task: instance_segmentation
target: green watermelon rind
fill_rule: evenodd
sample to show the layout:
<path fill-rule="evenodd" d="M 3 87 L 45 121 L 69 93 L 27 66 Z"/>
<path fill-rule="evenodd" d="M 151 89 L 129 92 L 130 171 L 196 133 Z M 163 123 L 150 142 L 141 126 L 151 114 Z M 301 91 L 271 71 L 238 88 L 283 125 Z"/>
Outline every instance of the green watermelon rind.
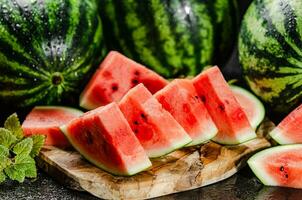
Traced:
<path fill-rule="evenodd" d="M 84 112 L 75 108 L 73 108 L 65 106 L 35 106 L 34 109 L 43 110 L 61 110 L 72 114 L 77 117 L 81 116 L 85 113 Z"/>
<path fill-rule="evenodd" d="M 198 138 L 194 138 L 194 142 L 193 140 L 192 142 L 187 144 L 186 147 L 194 146 L 206 143 L 216 136 L 218 132 L 218 130 L 216 126 L 211 126 L 207 131 L 207 133 L 203 135 L 201 136 L 203 137 Z"/>
<path fill-rule="evenodd" d="M 215 137 L 212 139 L 211 140 L 217 143 L 225 145 L 236 145 L 244 143 L 256 138 L 257 136 L 255 132 L 249 128 L 247 129 L 249 130 L 241 130 L 242 134 L 241 132 L 240 134 L 238 130 L 236 134 L 238 135 L 235 141 L 234 139 L 229 140 L 225 138 L 221 139 Z"/>
<path fill-rule="evenodd" d="M 250 123 L 253 129 L 256 130 L 257 128 L 263 120 L 265 116 L 265 110 L 264 106 L 260 100 L 254 95 L 250 92 L 238 86 L 232 85 L 230 85 L 230 86 L 232 90 L 233 91 L 237 92 L 245 96 L 251 100 L 251 101 L 255 103 L 256 107 L 255 109 L 258 110 L 258 114 L 257 115 L 252 122 L 251 120 Z"/>
<path fill-rule="evenodd" d="M 149 162 L 143 162 L 142 165 L 137 165 L 134 167 L 130 169 L 131 168 L 128 168 L 126 173 L 113 170 L 105 166 L 99 162 L 89 156 L 88 154 L 84 153 L 84 150 L 76 144 L 77 143 L 70 138 L 68 132 L 67 127 L 68 126 L 64 125 L 60 127 L 61 130 L 64 134 L 68 140 L 77 151 L 86 159 L 91 163 L 100 168 L 115 175 L 124 176 L 131 176 L 136 174 L 142 171 L 144 171 L 148 169 L 152 166 L 152 164 L 149 160 Z"/>
<path fill-rule="evenodd" d="M 274 142 L 275 140 L 278 144 L 283 145 L 291 144 L 296 143 L 287 137 L 285 137 L 286 133 L 285 135 L 282 130 L 280 128 L 276 127 L 268 134 L 274 139 Z"/>
<path fill-rule="evenodd" d="M 278 186 L 278 182 L 275 180 L 268 174 L 263 170 L 263 166 L 261 164 L 262 158 L 266 156 L 270 156 L 281 152 L 285 150 L 285 151 L 293 149 L 301 148 L 301 152 L 302 150 L 302 144 L 290 144 L 292 145 L 288 145 L 278 146 L 274 147 L 263 150 L 253 155 L 247 162 L 249 166 L 258 179 L 265 185 L 270 186 Z"/>
<path fill-rule="evenodd" d="M 149 149 L 148 156 L 150 158 L 156 158 L 164 156 L 177 150 L 183 147 L 184 147 L 192 142 L 192 140 L 189 136 L 185 136 L 183 139 L 176 142 L 174 141 L 169 148 L 164 148 L 164 150 L 162 149 L 154 151 L 153 149 L 152 153 Z"/>

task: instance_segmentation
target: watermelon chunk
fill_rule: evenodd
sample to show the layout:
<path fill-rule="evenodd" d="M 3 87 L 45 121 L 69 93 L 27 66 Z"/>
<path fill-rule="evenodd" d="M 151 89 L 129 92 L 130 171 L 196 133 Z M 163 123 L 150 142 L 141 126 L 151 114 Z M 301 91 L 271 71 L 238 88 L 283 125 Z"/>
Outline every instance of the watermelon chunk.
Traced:
<path fill-rule="evenodd" d="M 80 116 L 84 113 L 79 110 L 73 108 L 57 106 L 38 106 L 33 108 L 26 118 L 22 125 L 22 128 L 25 136 L 33 135 L 38 134 L 42 134 L 46 136 L 45 145 L 56 146 L 62 148 L 70 147 L 70 144 L 62 132 L 59 127 Z"/>
<path fill-rule="evenodd" d="M 280 144 L 287 144 L 302 143 L 302 104 L 294 110 L 278 124 L 278 126 L 270 132 L 270 136 L 277 142 Z"/>
<path fill-rule="evenodd" d="M 193 83 L 197 91 L 200 98 L 204 103 L 216 125 L 219 131 L 213 140 L 219 143 L 224 144 L 236 144 L 241 143 L 256 137 L 255 132 L 251 126 L 247 117 L 244 111 L 236 99 L 232 91 L 227 83 L 224 78 L 218 67 L 217 66 L 209 69 L 205 71 L 193 79 Z"/>
<path fill-rule="evenodd" d="M 192 139 L 192 141 L 189 146 L 195 145 L 206 142 L 215 136 L 218 132 L 217 128 L 203 103 L 199 98 L 194 86 L 190 80 L 176 79 L 167 86 L 158 92 L 154 95 L 157 100 L 162 104 L 163 108 L 167 110 L 186 131 Z"/>
<path fill-rule="evenodd" d="M 98 108 L 92 112 L 88 113 L 83 116 L 72 121 L 66 125 L 62 126 L 61 128 L 75 149 L 79 151 L 87 160 L 106 171 L 116 175 L 132 175 L 142 171 L 148 168 L 152 165 L 143 148 L 135 136 L 116 103 L 111 103 L 106 106 Z"/>
<path fill-rule="evenodd" d="M 301 155 L 302 149 L 302 144 L 296 144 L 294 145 L 289 145 L 279 146 L 267 149 L 260 152 L 251 157 L 248 161 L 248 164 L 252 170 L 264 185 L 273 186 L 280 186 L 298 188 L 302 188 L 302 153 Z"/>
<path fill-rule="evenodd" d="M 96 108 L 100 106 L 105 105 L 111 102 L 119 102 L 124 95 L 133 87 L 142 82 L 148 90 L 153 94 L 167 85 L 168 83 L 164 78 L 152 71 L 115 51 L 111 51 L 104 60 L 82 93 L 80 97 L 80 106 L 88 110 Z"/>
<path fill-rule="evenodd" d="M 231 88 L 236 99 L 245 112 L 248 119 L 253 129 L 256 129 L 260 124 L 263 120 L 265 116 L 265 109 L 263 105 L 259 99 L 251 93 L 248 91 L 238 86 L 232 85 L 230 85 Z"/>
<path fill-rule="evenodd" d="M 169 112 L 165 110 L 162 106 L 152 95 L 143 84 L 139 84 L 139 85 L 130 90 L 123 98 L 119 104 L 120 108 L 134 132 L 144 148 L 147 153 L 148 157 L 158 157 L 164 155 L 184 146 L 192 141 L 186 132 L 172 116 Z"/>

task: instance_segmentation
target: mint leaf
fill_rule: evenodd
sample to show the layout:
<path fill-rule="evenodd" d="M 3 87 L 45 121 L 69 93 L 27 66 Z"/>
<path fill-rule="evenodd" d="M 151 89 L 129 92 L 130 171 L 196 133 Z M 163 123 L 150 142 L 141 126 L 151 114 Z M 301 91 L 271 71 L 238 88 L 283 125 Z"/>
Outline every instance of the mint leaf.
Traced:
<path fill-rule="evenodd" d="M 15 166 L 17 166 L 21 169 L 22 168 L 24 170 L 25 174 L 25 176 L 31 178 L 35 178 L 37 176 L 37 172 L 35 164 L 35 160 L 31 157 L 28 155 L 29 156 L 25 156 L 22 154 L 18 156 L 16 156 L 15 162 Z"/>
<path fill-rule="evenodd" d="M 31 153 L 33 146 L 33 142 L 32 138 L 28 138 L 24 139 L 15 145 L 13 149 L 13 151 L 18 157 L 18 155 L 27 156 Z"/>
<path fill-rule="evenodd" d="M 44 144 L 45 140 L 46 137 L 43 135 L 36 135 L 29 137 L 32 138 L 33 142 L 33 147 L 30 153 L 30 156 L 33 157 L 37 156 L 39 153 Z"/>
<path fill-rule="evenodd" d="M 15 180 L 21 183 L 22 182 L 24 181 L 25 177 L 25 170 L 21 167 L 23 166 L 21 166 L 12 165 L 4 169 L 5 174 L 12 180 Z"/>
<path fill-rule="evenodd" d="M 7 129 L 4 128 L 0 128 L 0 145 L 2 145 L 8 148 L 10 148 L 12 145 L 13 144 L 17 141 L 17 139 L 12 133 L 12 132 Z"/>
<path fill-rule="evenodd" d="M 28 178 L 36 178 L 37 176 L 37 169 L 35 165 L 35 163 L 33 163 L 29 165 L 25 172 L 25 176 Z"/>
<path fill-rule="evenodd" d="M 9 149 L 6 147 L 2 145 L 0 145 L 0 158 L 3 157 L 8 157 L 9 155 Z M 1 164 L 1 159 L 0 162 Z"/>
<path fill-rule="evenodd" d="M 16 114 L 12 114 L 14 115 L 9 116 L 4 125 L 5 128 L 0 128 L 0 183 L 6 180 L 6 178 L 20 182 L 23 182 L 26 177 L 31 178 L 37 177 L 37 170 L 34 158 L 38 154 L 44 143 L 45 139 L 45 135 L 37 135 L 25 138 L 24 139 L 22 128 Z"/>
<path fill-rule="evenodd" d="M 1 171 L 6 168 L 12 164 L 12 162 L 9 158 L 5 157 L 0 157 L 0 171 Z"/>
<path fill-rule="evenodd" d="M 36 168 L 34 159 L 29 156 L 30 155 L 25 156 L 24 154 L 20 154 L 15 157 L 15 163 L 11 165 L 4 169 L 5 173 L 10 179 L 15 180 L 21 183 L 22 182 L 23 182 L 26 176 L 26 172 L 28 172 L 30 176 L 33 175 L 33 168 Z"/>
<path fill-rule="evenodd" d="M 13 133 L 14 135 L 18 140 L 23 138 L 24 137 L 22 128 L 20 122 L 16 113 L 15 113 L 11 115 L 6 119 L 6 120 L 4 124 L 4 128 L 7 129 Z"/>
<path fill-rule="evenodd" d="M 6 176 L 3 171 L 0 171 L 0 183 L 2 183 L 6 180 Z"/>

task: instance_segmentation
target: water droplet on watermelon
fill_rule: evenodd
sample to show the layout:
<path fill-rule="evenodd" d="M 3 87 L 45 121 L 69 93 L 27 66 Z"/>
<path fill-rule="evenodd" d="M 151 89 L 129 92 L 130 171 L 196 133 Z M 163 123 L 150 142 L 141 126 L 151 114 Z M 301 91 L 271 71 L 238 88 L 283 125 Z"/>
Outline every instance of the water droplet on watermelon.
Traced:
<path fill-rule="evenodd" d="M 36 80 L 38 79 L 34 78 L 34 82 L 38 81 Z"/>
<path fill-rule="evenodd" d="M 17 75 L 22 76 L 23 74 L 21 72 Z"/>

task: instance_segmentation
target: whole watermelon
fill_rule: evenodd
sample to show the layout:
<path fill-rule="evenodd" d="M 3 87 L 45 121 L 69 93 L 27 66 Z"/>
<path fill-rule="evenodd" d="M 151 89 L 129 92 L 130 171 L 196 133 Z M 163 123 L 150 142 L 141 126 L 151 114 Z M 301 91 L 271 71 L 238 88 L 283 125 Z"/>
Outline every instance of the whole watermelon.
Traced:
<path fill-rule="evenodd" d="M 135 60 L 142 63 L 166 77 L 174 77 L 182 75 L 194 75 L 198 73 L 207 65 L 224 63 L 232 51 L 232 46 L 236 37 L 237 25 L 237 7 L 236 0 L 151 0 L 147 1 L 137 0 L 105 0 L 101 2 L 100 11 L 104 25 L 105 35 L 108 47 L 120 51 Z"/>
<path fill-rule="evenodd" d="M 277 112 L 286 113 L 302 101 L 302 0 L 255 0 L 251 5 L 244 17 L 241 29 L 239 43 L 239 48 L 240 60 L 245 78 L 253 91 L 273 108 Z"/>
<path fill-rule="evenodd" d="M 102 27 L 95 0 L 4 0 L 0 0 L 0 103 L 5 105 L 8 104 L 12 107 L 24 107 L 36 104 L 51 104 L 58 103 L 78 93 L 86 77 L 90 72 L 97 59 L 101 57 L 101 53 L 103 40 Z"/>

